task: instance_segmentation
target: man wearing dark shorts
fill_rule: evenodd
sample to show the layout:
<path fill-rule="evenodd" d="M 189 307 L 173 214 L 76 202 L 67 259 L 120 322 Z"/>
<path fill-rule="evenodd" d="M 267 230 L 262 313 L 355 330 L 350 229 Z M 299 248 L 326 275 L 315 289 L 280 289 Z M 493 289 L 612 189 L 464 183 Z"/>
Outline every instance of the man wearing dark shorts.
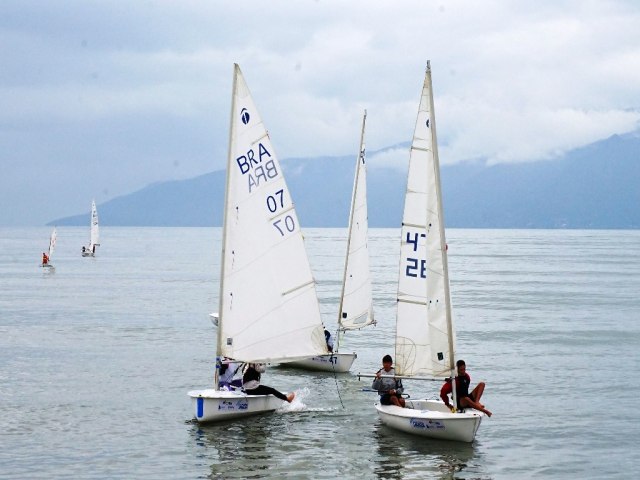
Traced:
<path fill-rule="evenodd" d="M 456 387 L 457 409 L 461 410 L 465 408 L 473 408 L 482 412 L 491 417 L 492 413 L 483 407 L 485 406 L 479 402 L 484 391 L 485 383 L 481 382 L 469 393 L 469 388 L 471 380 L 469 375 L 466 372 L 466 365 L 463 359 L 456 362 L 458 376 L 455 377 Z M 440 396 L 447 407 L 452 408 L 448 396 L 452 391 L 452 383 L 451 379 L 447 379 L 446 383 L 441 387 Z"/>

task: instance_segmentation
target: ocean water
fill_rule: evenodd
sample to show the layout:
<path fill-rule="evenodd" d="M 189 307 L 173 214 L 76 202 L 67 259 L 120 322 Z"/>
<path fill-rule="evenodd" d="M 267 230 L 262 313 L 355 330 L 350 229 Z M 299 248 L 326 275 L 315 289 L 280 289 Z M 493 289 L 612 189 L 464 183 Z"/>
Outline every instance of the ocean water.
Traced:
<path fill-rule="evenodd" d="M 478 479 L 545 478 L 633 478 L 640 475 L 639 351 L 640 343 L 640 231 L 448 230 L 449 262 L 459 358 L 465 358 L 473 384 L 483 379 L 487 384 L 483 401 L 495 415 L 483 421 L 474 444 L 440 442 L 401 434 L 380 424 L 373 406 L 377 396 L 365 391 L 371 380 L 358 381 L 357 372 L 374 373 L 385 353 L 392 353 L 399 230 L 371 229 L 370 246 L 377 326 L 345 335 L 343 351 L 355 350 L 359 355 L 350 374 L 334 375 L 270 368 L 262 383 L 298 393 L 296 402 L 275 414 L 204 427 L 193 422 L 188 390 L 212 384 L 215 334 L 207 313 L 217 310 L 220 228 L 103 228 L 97 258 L 81 258 L 79 249 L 88 239 L 88 228 L 58 228 L 58 248 L 52 259 L 56 272 L 43 272 L 38 264 L 51 232 L 48 228 L 0 228 L 0 478 L 214 478 L 457 478 Z M 342 273 L 345 229 L 312 229 L 304 232 L 325 323 L 334 329 Z M 405 381 L 405 389 L 414 397 L 437 395 L 438 383 Z"/>

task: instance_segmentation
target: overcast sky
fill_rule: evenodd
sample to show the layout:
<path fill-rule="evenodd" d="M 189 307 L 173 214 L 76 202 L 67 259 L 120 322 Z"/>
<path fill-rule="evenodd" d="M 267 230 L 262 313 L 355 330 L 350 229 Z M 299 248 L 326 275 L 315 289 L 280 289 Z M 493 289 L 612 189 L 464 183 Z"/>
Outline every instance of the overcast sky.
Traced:
<path fill-rule="evenodd" d="M 640 1 L 539 0 L 535 1 L 322 0 L 158 1 L 3 1 L 0 5 L 0 225 L 41 225 L 54 218 L 88 211 L 92 197 L 99 203 L 158 181 L 187 178 L 225 167 L 233 62 L 239 63 L 280 158 L 356 154 L 362 110 L 367 108 L 367 149 L 371 151 L 411 140 L 426 61 L 431 59 L 441 160 L 444 164 L 482 157 L 493 163 L 550 159 L 564 151 L 640 128 Z M 372 168 L 407 162 L 405 150 L 370 159 Z"/>

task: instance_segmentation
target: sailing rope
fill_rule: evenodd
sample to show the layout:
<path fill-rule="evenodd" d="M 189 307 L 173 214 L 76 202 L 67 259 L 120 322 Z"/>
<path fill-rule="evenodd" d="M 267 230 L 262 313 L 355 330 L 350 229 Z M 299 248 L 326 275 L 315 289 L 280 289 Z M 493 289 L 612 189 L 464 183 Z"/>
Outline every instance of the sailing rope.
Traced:
<path fill-rule="evenodd" d="M 345 409 L 345 407 L 341 398 L 339 387 L 337 380 L 337 377 L 335 369 L 335 364 L 336 363 L 332 362 L 332 368 L 334 376 L 334 380 L 336 385 L 336 389 L 342 408 Z M 337 362 L 337 358 L 336 356 L 336 360 Z"/>

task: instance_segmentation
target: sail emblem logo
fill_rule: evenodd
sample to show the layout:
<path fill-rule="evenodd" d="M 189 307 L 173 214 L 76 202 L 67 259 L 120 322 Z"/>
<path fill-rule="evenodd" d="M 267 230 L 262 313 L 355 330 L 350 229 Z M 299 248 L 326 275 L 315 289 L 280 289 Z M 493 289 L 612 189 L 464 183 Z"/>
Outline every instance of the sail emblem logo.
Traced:
<path fill-rule="evenodd" d="M 429 117 L 426 121 L 426 124 L 427 128 L 430 128 L 430 121 Z"/>
<path fill-rule="evenodd" d="M 246 108 L 243 108 L 241 111 L 241 119 L 243 123 L 243 124 L 247 125 L 249 123 L 250 119 L 250 115 Z"/>

